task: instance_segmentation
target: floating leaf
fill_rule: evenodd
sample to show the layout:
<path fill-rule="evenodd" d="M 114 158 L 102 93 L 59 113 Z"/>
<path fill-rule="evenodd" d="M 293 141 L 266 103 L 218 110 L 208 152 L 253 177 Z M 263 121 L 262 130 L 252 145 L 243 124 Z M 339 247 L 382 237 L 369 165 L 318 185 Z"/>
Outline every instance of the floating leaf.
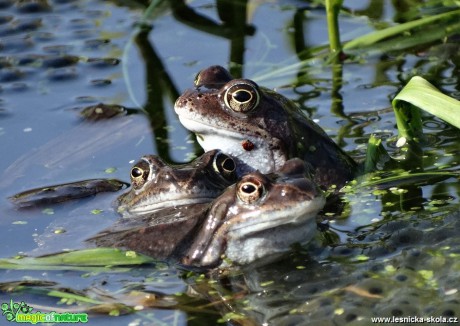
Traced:
<path fill-rule="evenodd" d="M 77 270 L 93 270 L 89 267 L 96 267 L 103 268 L 117 266 L 131 266 L 147 264 L 155 262 L 155 260 L 147 256 L 135 253 L 131 251 L 124 251 L 113 248 L 93 248 L 60 253 L 56 254 L 38 257 L 24 257 L 16 259 L 0 259 L 0 269 L 21 269 L 44 270 L 68 269 Z"/>
<path fill-rule="evenodd" d="M 105 173 L 110 174 L 111 174 L 117 171 L 118 170 L 114 167 L 110 167 L 110 168 L 105 169 Z"/>

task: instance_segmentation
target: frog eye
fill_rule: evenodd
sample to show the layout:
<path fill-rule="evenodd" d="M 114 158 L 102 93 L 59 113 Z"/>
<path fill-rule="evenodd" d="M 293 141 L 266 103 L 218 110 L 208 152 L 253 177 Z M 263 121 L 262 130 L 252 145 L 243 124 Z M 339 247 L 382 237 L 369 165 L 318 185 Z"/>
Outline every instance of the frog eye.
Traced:
<path fill-rule="evenodd" d="M 224 101 L 226 106 L 232 110 L 236 112 L 247 112 L 253 109 L 258 105 L 260 98 L 258 90 L 257 85 L 252 82 L 244 80 L 241 80 L 228 87 L 224 94 Z"/>
<path fill-rule="evenodd" d="M 233 158 L 225 154 L 221 153 L 217 153 L 217 154 L 214 161 L 214 167 L 215 171 L 219 173 L 226 179 L 231 181 L 235 181 L 236 179 L 236 163 Z"/>
<path fill-rule="evenodd" d="M 148 179 L 150 172 L 150 168 L 148 163 L 144 161 L 140 161 L 136 165 L 135 164 L 131 170 L 130 175 L 132 187 L 135 189 L 140 189 L 145 183 Z"/>
<path fill-rule="evenodd" d="M 140 177 L 143 176 L 144 171 L 140 168 L 138 167 L 134 167 L 133 169 L 132 167 L 131 173 L 131 177 L 135 179 Z"/>
<path fill-rule="evenodd" d="M 251 204 L 255 202 L 261 198 L 265 192 L 265 187 L 259 179 L 254 178 L 250 178 L 247 180 L 242 181 L 238 184 L 237 195 L 240 200 L 247 204 Z"/>

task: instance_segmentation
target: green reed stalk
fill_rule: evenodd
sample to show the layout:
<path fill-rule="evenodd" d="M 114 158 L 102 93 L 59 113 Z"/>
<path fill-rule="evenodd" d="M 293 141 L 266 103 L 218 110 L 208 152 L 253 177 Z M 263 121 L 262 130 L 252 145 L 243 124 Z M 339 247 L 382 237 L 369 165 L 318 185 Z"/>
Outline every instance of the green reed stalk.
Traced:
<path fill-rule="evenodd" d="M 343 0 L 325 0 L 326 8 L 327 20 L 328 30 L 328 34 L 330 46 L 330 50 L 332 54 L 338 54 L 342 50 L 342 46 L 340 40 L 340 34 L 338 22 L 338 15 L 340 10 L 342 6 Z"/>

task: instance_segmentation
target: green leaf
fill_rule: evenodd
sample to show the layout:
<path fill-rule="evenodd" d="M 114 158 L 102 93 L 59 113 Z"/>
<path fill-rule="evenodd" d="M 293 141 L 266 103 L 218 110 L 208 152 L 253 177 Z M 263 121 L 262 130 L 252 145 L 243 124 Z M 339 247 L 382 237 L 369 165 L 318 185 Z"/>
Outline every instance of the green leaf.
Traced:
<path fill-rule="evenodd" d="M 377 169 L 377 166 L 384 166 L 388 162 L 392 160 L 390 156 L 386 150 L 383 146 L 380 139 L 375 136 L 376 135 L 371 135 L 369 139 L 367 148 L 366 157 L 364 164 L 364 173 L 369 173 Z"/>
<path fill-rule="evenodd" d="M 413 35 L 415 27 L 419 29 L 417 34 L 424 35 L 429 37 L 433 28 L 442 28 L 443 36 L 455 33 L 455 28 L 451 28 L 456 25 L 460 17 L 460 10 L 455 10 L 449 12 L 427 17 L 390 27 L 358 37 L 346 43 L 343 47 L 344 50 L 359 49 L 365 47 L 372 46 L 377 43 L 406 33 L 410 34 L 405 38 L 408 43 L 408 47 L 413 46 L 414 35 Z M 426 33 L 426 28 L 428 25 L 430 29 L 430 33 Z M 404 48 L 404 44 L 400 44 L 399 48 Z M 441 26 L 440 23 L 446 23 L 446 26 Z M 440 35 L 436 34 L 436 39 L 439 39 Z M 400 43 L 404 43 L 403 39 Z"/>
<path fill-rule="evenodd" d="M 395 112 L 400 111 L 409 104 L 413 108 L 419 108 L 432 114 L 440 118 L 458 128 L 460 128 L 460 101 L 450 97 L 440 92 L 437 88 L 421 77 L 415 75 L 409 82 L 392 101 L 392 104 Z M 404 122 L 398 121 L 398 115 L 397 117 L 398 129 L 400 128 L 399 124 Z"/>
<path fill-rule="evenodd" d="M 407 182 L 414 183 L 420 180 L 425 181 L 430 178 L 456 178 L 460 177 L 460 173 L 455 171 L 426 171 L 428 172 L 410 173 L 406 172 L 397 174 L 397 175 L 376 179 L 371 178 L 372 174 L 363 176 L 361 181 L 356 185 L 353 185 L 354 189 L 356 189 L 375 186 L 385 184 L 395 183 L 395 184 Z"/>
<path fill-rule="evenodd" d="M 41 270 L 69 269 L 74 270 L 93 270 L 92 267 L 99 268 L 103 268 L 117 266 L 130 266 L 147 264 L 156 262 L 153 258 L 130 251 L 125 251 L 113 248 L 93 248 L 60 253 L 56 254 L 38 257 L 24 257 L 17 259 L 0 259 L 0 269 L 18 269 Z"/>

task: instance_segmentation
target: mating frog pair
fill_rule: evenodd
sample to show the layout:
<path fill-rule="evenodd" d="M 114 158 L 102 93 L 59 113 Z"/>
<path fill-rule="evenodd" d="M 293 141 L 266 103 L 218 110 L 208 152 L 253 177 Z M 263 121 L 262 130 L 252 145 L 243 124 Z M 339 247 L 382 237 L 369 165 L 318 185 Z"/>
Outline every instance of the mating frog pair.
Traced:
<path fill-rule="evenodd" d="M 172 259 L 189 266 L 210 268 L 220 265 L 223 261 L 243 265 L 262 259 L 271 260 L 279 254 L 287 251 L 293 242 L 311 239 L 316 229 L 316 216 L 325 204 L 325 200 L 317 186 L 307 176 L 308 172 L 304 163 L 298 159 L 289 160 L 277 173 L 265 175 L 257 171 L 243 176 L 235 185 L 235 163 L 231 157 L 215 149 L 204 154 L 191 163 L 178 166 L 169 166 L 156 156 L 144 156 L 131 170 L 132 189 L 118 199 L 118 210 L 124 217 L 109 229 L 90 239 L 100 246 L 111 246 L 128 248 L 161 259 Z"/>
<path fill-rule="evenodd" d="M 206 152 L 192 163 L 173 167 L 167 165 L 157 156 L 144 156 L 131 170 L 132 190 L 119 198 L 119 211 L 124 217 L 144 216 L 142 225 L 132 228 L 132 221 L 121 220 L 114 228 L 98 237 L 98 243 L 105 243 L 108 236 L 115 245 L 131 248 L 161 258 L 175 257 L 185 264 L 197 266 L 216 266 L 225 257 L 238 264 L 246 264 L 258 259 L 288 250 L 293 242 L 310 240 L 315 230 L 315 217 L 325 204 L 325 200 L 317 185 L 326 188 L 333 185 L 342 186 L 354 176 L 356 165 L 325 133 L 322 129 L 309 119 L 290 101 L 277 93 L 260 87 L 251 80 L 243 79 L 233 79 L 225 69 L 219 66 L 212 66 L 199 73 L 195 81 L 195 89 L 186 91 L 176 102 L 175 110 L 184 126 L 196 134 L 199 142 Z M 163 218 L 157 216 L 159 209 L 163 213 Z M 170 215 L 164 213 L 174 207 Z M 313 174 L 313 180 L 309 175 L 310 170 Z M 229 187 L 239 178 L 239 182 Z M 145 223 L 146 216 L 150 222 Z"/>
<path fill-rule="evenodd" d="M 316 216 L 326 203 L 320 187 L 341 186 L 353 177 L 357 165 L 319 127 L 306 117 L 289 100 L 246 79 L 233 79 L 225 69 L 219 66 L 213 66 L 199 73 L 195 82 L 195 89 L 186 91 L 176 102 L 175 109 L 183 125 L 195 133 L 206 153 L 189 164 L 169 166 L 156 156 L 144 156 L 131 170 L 131 189 L 117 199 L 117 209 L 124 216 L 115 225 L 90 239 L 98 245 L 129 248 L 159 258 L 174 259 L 184 264 L 200 267 L 213 267 L 229 261 L 238 264 L 247 264 L 263 258 L 267 259 L 287 251 L 292 243 L 310 241 L 316 228 Z M 13 201 L 23 207 L 39 203 L 58 202 L 62 199 L 82 197 L 75 190 L 88 188 L 87 182 L 31 190 L 12 197 Z M 92 184 L 98 185 L 91 193 L 99 191 L 101 180 L 95 180 Z M 50 198 L 49 193 L 56 194 L 57 198 Z"/>

